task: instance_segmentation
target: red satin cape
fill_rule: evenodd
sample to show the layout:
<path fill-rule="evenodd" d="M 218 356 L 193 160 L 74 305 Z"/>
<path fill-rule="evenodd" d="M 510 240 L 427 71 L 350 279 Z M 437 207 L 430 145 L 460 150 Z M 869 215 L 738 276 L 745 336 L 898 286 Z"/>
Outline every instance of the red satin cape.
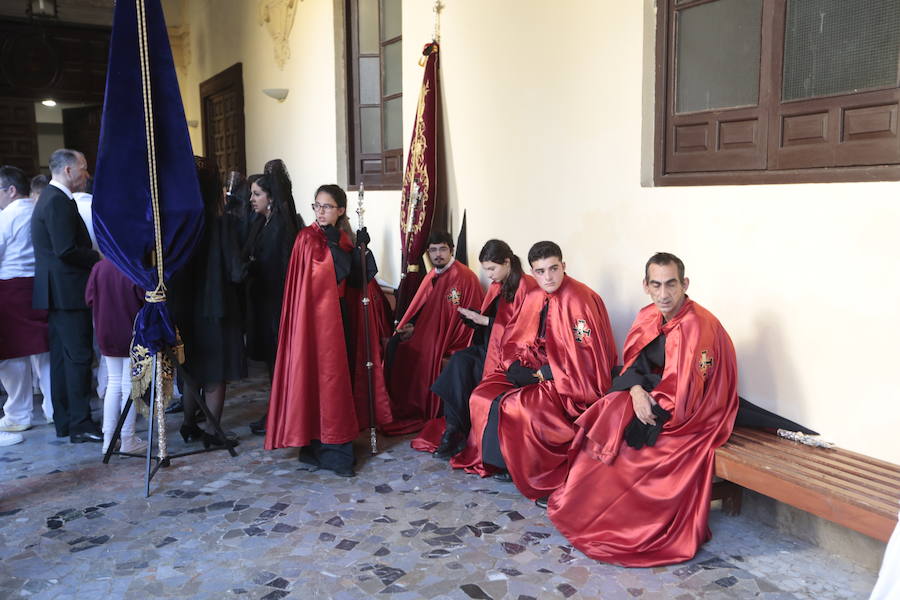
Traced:
<path fill-rule="evenodd" d="M 632 567 L 647 567 L 688 561 L 711 535 L 707 526 L 715 450 L 730 437 L 738 406 L 736 359 L 732 343 L 721 324 L 711 313 L 689 299 L 675 317 L 665 324 L 654 304 L 642 309 L 627 337 L 625 347 L 626 369 L 633 363 L 641 350 L 661 333 L 666 334 L 666 361 L 661 381 L 650 396 L 672 414 L 654 446 L 636 450 L 623 443 L 623 430 L 634 414 L 629 391 L 612 392 L 593 405 L 577 421 L 579 431 L 569 455 L 570 468 L 565 484 L 550 497 L 548 515 L 556 526 L 578 549 L 596 560 Z"/>
<path fill-rule="evenodd" d="M 537 283 L 532 276 L 523 273 L 512 302 L 508 302 L 502 296 L 498 300 L 490 337 L 488 341 L 485 362 L 481 376 L 492 373 L 499 363 L 503 341 L 521 307 L 528 292 L 538 287 Z M 426 452 L 434 452 L 437 448 L 443 435 L 446 425 L 444 418 L 440 417 L 426 423 L 419 436 L 413 439 L 410 444 L 413 449 Z M 481 306 L 480 312 L 484 314 L 488 309 L 493 301 L 500 295 L 502 288 L 502 283 L 492 282 L 489 286 Z"/>
<path fill-rule="evenodd" d="M 500 407 L 498 435 L 502 454 L 515 484 L 522 494 L 531 499 L 547 496 L 564 482 L 567 466 L 567 451 L 576 431 L 574 421 L 611 384 L 611 371 L 617 356 L 609 318 L 601 298 L 587 286 L 566 275 L 564 282 L 556 292 L 549 294 L 538 288 L 529 293 L 503 346 L 501 360 L 494 372 L 486 376 L 470 398 L 472 429 L 466 450 L 451 461 L 452 466 L 485 476 L 496 469 L 483 463 L 481 445 L 492 401 L 503 393 Z M 545 343 L 547 358 L 554 376 L 552 381 L 516 388 L 506 380 L 505 371 L 516 359 L 527 365 L 534 355 L 541 310 L 549 298 Z"/>
<path fill-rule="evenodd" d="M 464 324 L 458 315 L 457 307 L 481 306 L 483 293 L 477 276 L 465 264 L 455 261 L 440 275 L 433 269 L 425 276 L 416 294 L 398 326 L 402 327 L 418 313 L 412 338 L 399 344 L 392 367 L 389 390 L 394 421 L 383 428 L 389 435 L 399 435 L 419 431 L 427 421 L 438 416 L 441 409 L 440 398 L 431 392 L 430 387 L 440 372 L 442 358 L 468 346 L 472 336 L 472 330 Z"/>
<path fill-rule="evenodd" d="M 265 448 L 302 447 L 317 439 L 326 444 L 341 444 L 355 440 L 361 428 L 368 426 L 368 401 L 361 406 L 352 383 L 339 300 L 341 292 L 337 286 L 333 260 L 324 233 L 316 222 L 300 231 L 295 241 L 287 273 L 279 334 L 279 343 L 270 398 Z M 383 388 L 376 395 L 376 416 L 386 422 L 390 420 L 389 403 Z M 350 322 L 362 324 L 359 303 L 351 292 L 346 299 Z M 377 336 L 377 314 L 374 309 L 370 314 L 372 349 L 380 348 Z M 350 337 L 358 349 L 365 342 L 362 331 L 351 331 Z M 340 244 L 346 250 L 352 250 L 352 243 L 346 233 L 342 233 Z M 360 377 L 356 367 L 356 387 L 366 389 L 366 380 Z"/>

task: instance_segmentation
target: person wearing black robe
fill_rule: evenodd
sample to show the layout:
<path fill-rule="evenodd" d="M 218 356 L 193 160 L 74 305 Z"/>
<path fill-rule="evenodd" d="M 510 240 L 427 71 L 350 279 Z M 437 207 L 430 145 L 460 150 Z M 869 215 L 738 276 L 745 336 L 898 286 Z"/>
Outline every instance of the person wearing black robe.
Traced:
<path fill-rule="evenodd" d="M 197 426 L 196 415 L 201 393 L 214 420 L 219 423 L 223 411 L 227 382 L 244 378 L 247 374 L 237 285 L 244 274 L 237 237 L 237 223 L 232 215 L 224 213 L 222 188 L 215 165 L 203 158 L 195 157 L 201 193 L 204 201 L 206 226 L 202 237 L 189 261 L 169 282 L 169 304 L 172 316 L 184 344 L 185 360 L 180 370 L 185 383 L 183 398 L 185 411 L 181 434 L 185 441 L 200 440 L 206 446 L 236 444 L 236 439 L 223 440 L 216 434 L 213 423 L 205 422 L 205 430 Z"/>
<path fill-rule="evenodd" d="M 297 235 L 303 224 L 294 205 L 291 181 L 283 161 L 276 159 L 267 163 L 264 174 L 256 178 L 250 177 L 250 205 L 257 216 L 250 230 L 244 252 L 245 260 L 248 264 L 245 288 L 247 312 L 247 352 L 250 359 L 265 362 L 270 381 L 273 373 L 277 349 L 285 280 L 291 253 Z M 259 435 L 265 434 L 266 413 L 260 419 L 249 424 L 251 431 Z"/>

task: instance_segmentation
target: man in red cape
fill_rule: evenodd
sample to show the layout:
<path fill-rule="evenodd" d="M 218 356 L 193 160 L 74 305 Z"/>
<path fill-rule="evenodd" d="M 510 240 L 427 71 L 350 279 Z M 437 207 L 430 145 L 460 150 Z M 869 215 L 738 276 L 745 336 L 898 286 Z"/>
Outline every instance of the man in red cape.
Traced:
<path fill-rule="evenodd" d="M 580 551 L 597 560 L 632 567 L 647 567 L 681 562 L 690 559 L 710 536 L 707 523 L 715 452 L 730 436 L 738 407 L 736 360 L 732 342 L 716 317 L 686 296 L 688 283 L 681 260 L 667 252 L 654 255 L 646 264 L 644 288 L 654 302 L 640 311 L 625 342 L 625 366 L 608 393 L 577 420 L 579 432 L 571 447 L 569 474 L 564 485 L 549 498 L 549 518 Z"/>
<path fill-rule="evenodd" d="M 344 476 L 352 476 L 352 442 L 369 423 L 369 408 L 366 399 L 367 378 L 356 363 L 351 370 L 348 354 L 358 364 L 365 343 L 361 297 L 362 288 L 353 290 L 353 279 L 362 277 L 357 268 L 351 267 L 351 256 L 358 257 L 349 235 L 336 224 L 338 211 L 342 217 L 346 206 L 346 196 L 337 185 L 322 186 L 316 196 L 316 222 L 300 231 L 294 244 L 287 274 L 266 434 L 265 448 L 301 447 L 301 461 L 310 462 Z M 368 313 L 373 359 L 380 359 L 379 335 L 386 330 L 383 302 L 371 302 Z M 374 372 L 375 417 L 379 426 L 391 421 L 390 407 L 380 368 Z M 367 287 L 370 297 L 379 297 L 380 290 L 374 280 L 375 262 L 367 256 Z M 369 236 L 363 229 L 358 235 Z"/>
<path fill-rule="evenodd" d="M 385 369 L 389 372 L 388 385 L 394 422 L 384 428 L 388 434 L 399 435 L 419 431 L 427 421 L 437 418 L 441 412 L 441 400 L 429 389 L 440 373 L 442 358 L 469 346 L 473 332 L 458 316 L 457 307 L 477 307 L 481 305 L 483 294 L 478 277 L 465 265 L 453 259 L 453 241 L 448 232 L 432 232 L 429 237 L 428 254 L 434 268 L 424 277 L 411 303 L 397 327 L 397 333 L 389 344 Z"/>
<path fill-rule="evenodd" d="M 567 275 L 559 245 L 545 241 L 536 243 L 529 251 L 528 259 L 539 288 L 529 293 L 504 344 L 499 365 L 492 374 L 486 376 L 470 397 L 471 432 L 467 448 L 451 460 L 451 465 L 483 476 L 499 471 L 497 479 L 512 479 L 523 495 L 533 500 L 546 497 L 564 482 L 567 468 L 567 451 L 576 432 L 574 421 L 608 388 L 617 356 L 609 319 L 602 299 L 588 287 Z"/>

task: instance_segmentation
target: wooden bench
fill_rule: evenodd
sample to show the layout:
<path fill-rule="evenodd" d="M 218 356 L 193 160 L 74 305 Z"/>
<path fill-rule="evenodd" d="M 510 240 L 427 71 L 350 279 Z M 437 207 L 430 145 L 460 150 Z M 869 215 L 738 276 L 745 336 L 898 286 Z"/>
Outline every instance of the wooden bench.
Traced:
<path fill-rule="evenodd" d="M 742 488 L 746 488 L 885 542 L 889 539 L 897 521 L 900 499 L 900 466 L 841 449 L 810 447 L 760 430 L 736 428 L 728 442 L 716 451 L 715 475 L 723 480 L 713 485 L 713 499 L 722 499 L 725 512 L 735 514 L 739 513 Z"/>

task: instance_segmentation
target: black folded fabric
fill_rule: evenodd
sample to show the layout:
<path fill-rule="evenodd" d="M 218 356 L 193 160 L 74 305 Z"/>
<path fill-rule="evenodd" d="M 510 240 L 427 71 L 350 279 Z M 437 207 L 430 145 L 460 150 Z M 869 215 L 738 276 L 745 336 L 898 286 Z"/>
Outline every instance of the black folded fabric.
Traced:
<path fill-rule="evenodd" d="M 739 406 L 735 423 L 735 427 L 745 427 L 761 429 L 784 429 L 790 431 L 798 431 L 810 435 L 818 435 L 818 433 L 804 426 L 773 413 L 755 405 L 743 398 L 739 398 Z"/>
<path fill-rule="evenodd" d="M 523 386 L 534 384 L 539 382 L 538 378 L 534 376 L 534 370 L 524 366 L 518 360 L 513 362 L 507 370 L 506 379 L 511 383 L 517 387 L 525 387 Z"/>
<path fill-rule="evenodd" d="M 652 404 L 652 410 L 657 422 L 653 425 L 648 425 L 640 421 L 636 415 L 626 427 L 624 434 L 625 440 L 628 445 L 636 449 L 640 449 L 645 446 L 654 446 L 661 431 L 665 423 L 671 419 L 671 413 L 661 407 L 657 404 Z"/>

